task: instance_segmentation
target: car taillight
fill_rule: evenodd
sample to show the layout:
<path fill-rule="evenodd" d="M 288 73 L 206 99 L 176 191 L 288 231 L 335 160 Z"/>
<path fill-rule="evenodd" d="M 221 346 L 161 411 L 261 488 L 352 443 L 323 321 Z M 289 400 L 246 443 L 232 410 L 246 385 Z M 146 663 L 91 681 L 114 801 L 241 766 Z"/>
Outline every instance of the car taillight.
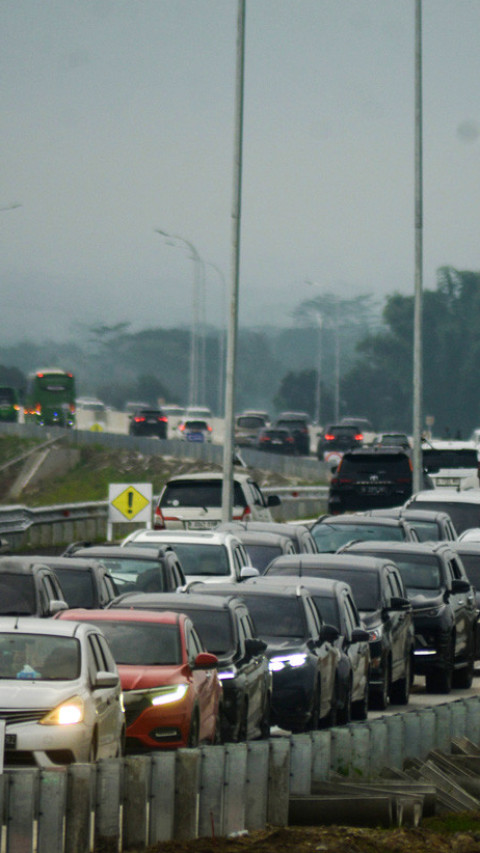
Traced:
<path fill-rule="evenodd" d="M 70 413 L 73 414 L 74 414 L 76 409 L 74 404 L 70 404 L 69 409 Z"/>
<path fill-rule="evenodd" d="M 407 477 L 400 477 L 396 478 L 396 480 L 397 483 L 409 483 L 411 482 L 411 478 Z"/>
<path fill-rule="evenodd" d="M 286 439 L 286 441 L 290 443 L 294 443 L 294 438 L 290 436 L 289 435 Z"/>
<path fill-rule="evenodd" d="M 355 435 L 354 438 L 356 441 L 363 441 L 363 439 L 364 437 L 362 433 L 359 433 Z"/>
<path fill-rule="evenodd" d="M 251 520 L 251 510 L 249 506 L 247 505 L 243 510 L 241 514 L 242 515 L 236 515 L 238 516 L 233 515 L 232 520 L 237 521 L 246 521 Z"/>
<path fill-rule="evenodd" d="M 154 512 L 154 529 L 165 529 L 166 525 L 165 526 L 165 521 L 161 510 L 159 506 L 157 505 Z"/>
<path fill-rule="evenodd" d="M 134 421 L 137 423 L 143 422 L 147 419 L 143 416 L 136 416 L 135 418 L 134 416 Z"/>
<path fill-rule="evenodd" d="M 212 427 L 209 425 L 207 425 L 207 430 L 210 432 L 212 432 Z"/>
<path fill-rule="evenodd" d="M 160 416 L 162 417 L 158 417 L 157 419 L 159 422 L 168 423 L 168 420 L 166 416 Z"/>
<path fill-rule="evenodd" d="M 335 436 L 332 434 L 326 434 L 325 433 L 324 438 L 327 441 L 331 441 L 335 439 Z"/>
<path fill-rule="evenodd" d="M 185 424 L 180 424 L 178 427 L 178 428 L 180 431 L 184 431 L 185 429 Z"/>

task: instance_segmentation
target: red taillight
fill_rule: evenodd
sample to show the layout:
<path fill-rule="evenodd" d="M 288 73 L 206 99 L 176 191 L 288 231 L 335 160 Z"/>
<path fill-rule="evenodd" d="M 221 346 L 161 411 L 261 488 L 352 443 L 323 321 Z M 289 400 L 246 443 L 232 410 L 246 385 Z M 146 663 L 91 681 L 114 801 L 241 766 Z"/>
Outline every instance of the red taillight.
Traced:
<path fill-rule="evenodd" d="M 233 515 L 232 520 L 235 521 L 246 521 L 251 520 L 251 510 L 249 506 L 246 506 L 240 515 Z"/>
<path fill-rule="evenodd" d="M 38 372 L 37 375 L 38 378 L 43 378 L 44 374 L 42 372 Z"/>
<path fill-rule="evenodd" d="M 42 408 L 40 403 L 37 403 L 35 407 L 35 410 L 36 414 L 41 414 Z"/>
<path fill-rule="evenodd" d="M 209 425 L 207 425 L 207 430 L 210 432 L 212 432 L 212 427 Z"/>
<path fill-rule="evenodd" d="M 363 435 L 362 433 L 358 433 L 360 434 L 356 434 L 354 438 L 355 438 L 356 441 L 363 441 L 364 436 Z"/>
<path fill-rule="evenodd" d="M 184 431 L 185 429 L 185 424 L 180 424 L 178 428 L 179 428 L 180 431 Z"/>
<path fill-rule="evenodd" d="M 160 422 L 167 423 L 168 423 L 168 420 L 166 416 L 161 416 L 160 418 L 159 416 L 157 420 Z"/>
<path fill-rule="evenodd" d="M 75 406 L 74 404 L 70 404 L 69 409 L 70 413 L 73 414 L 75 413 Z"/>
<path fill-rule="evenodd" d="M 165 529 L 165 521 L 162 514 L 160 507 L 157 505 L 154 512 L 154 529 Z"/>
<path fill-rule="evenodd" d="M 334 440 L 335 438 L 336 437 L 332 434 L 325 434 L 324 437 L 325 440 L 330 441 Z"/>
<path fill-rule="evenodd" d="M 134 419 L 135 422 L 138 423 L 143 422 L 147 419 L 143 416 L 135 416 Z"/>

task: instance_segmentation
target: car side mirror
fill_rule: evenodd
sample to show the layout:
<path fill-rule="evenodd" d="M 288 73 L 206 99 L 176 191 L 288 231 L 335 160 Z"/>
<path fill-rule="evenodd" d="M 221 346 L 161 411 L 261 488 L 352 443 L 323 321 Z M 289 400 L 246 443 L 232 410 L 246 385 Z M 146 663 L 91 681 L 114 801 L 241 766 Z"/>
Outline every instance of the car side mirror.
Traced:
<path fill-rule="evenodd" d="M 93 689 L 110 688 L 117 686 L 119 683 L 119 677 L 116 673 L 105 671 L 98 671 L 93 681 Z"/>
<path fill-rule="evenodd" d="M 322 625 L 320 633 L 320 641 L 333 643 L 339 638 L 340 634 L 339 630 L 334 626 L 327 623 Z"/>
<path fill-rule="evenodd" d="M 208 669 L 215 668 L 218 664 L 218 659 L 216 655 L 206 652 L 202 652 L 197 655 L 195 659 L 193 669 Z"/>
<path fill-rule="evenodd" d="M 258 638 L 247 638 L 245 641 L 245 649 L 247 657 L 255 657 L 264 653 L 267 648 L 267 644 L 262 640 Z"/>
<path fill-rule="evenodd" d="M 394 611 L 405 612 L 411 610 L 411 604 L 408 598 L 398 597 L 392 596 L 390 604 L 387 610 Z"/>
<path fill-rule="evenodd" d="M 452 579 L 451 592 L 455 594 L 460 594 L 467 593 L 471 591 L 471 587 L 470 583 L 466 580 L 462 579 Z"/>
<path fill-rule="evenodd" d="M 69 609 L 69 605 L 63 600 L 51 600 L 49 603 L 48 612 L 50 616 L 54 616 L 58 613 Z"/>
<path fill-rule="evenodd" d="M 267 507 L 275 507 L 280 505 L 281 503 L 281 498 L 277 495 L 269 495 L 267 498 Z"/>
<path fill-rule="evenodd" d="M 240 580 L 247 580 L 247 579 L 260 576 L 260 571 L 252 566 L 243 566 L 240 571 Z"/>
<path fill-rule="evenodd" d="M 356 627 L 352 632 L 351 637 L 351 643 L 369 642 L 369 633 L 364 629 Z"/>

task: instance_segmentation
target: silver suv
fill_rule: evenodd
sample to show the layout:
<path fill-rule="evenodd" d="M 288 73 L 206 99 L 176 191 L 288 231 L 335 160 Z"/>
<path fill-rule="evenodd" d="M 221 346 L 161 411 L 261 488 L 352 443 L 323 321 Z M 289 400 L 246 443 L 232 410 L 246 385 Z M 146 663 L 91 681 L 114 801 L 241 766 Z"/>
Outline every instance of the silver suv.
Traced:
<path fill-rule="evenodd" d="M 222 520 L 222 472 L 217 472 L 181 475 L 171 478 L 163 488 L 154 512 L 154 530 L 172 529 L 201 530 L 214 529 Z M 233 521 L 272 521 L 270 507 L 279 505 L 280 499 L 274 495 L 265 497 L 257 483 L 246 473 L 234 473 L 233 507 Z"/>

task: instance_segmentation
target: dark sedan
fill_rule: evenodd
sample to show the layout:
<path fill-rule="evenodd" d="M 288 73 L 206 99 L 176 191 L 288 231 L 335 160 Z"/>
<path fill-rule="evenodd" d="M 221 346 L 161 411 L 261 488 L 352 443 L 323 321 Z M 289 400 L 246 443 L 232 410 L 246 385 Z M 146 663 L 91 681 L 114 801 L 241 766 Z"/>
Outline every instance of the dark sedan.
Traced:
<path fill-rule="evenodd" d="M 46 556 L 37 558 L 53 570 L 61 586 L 64 598 L 70 608 L 77 608 L 94 609 L 103 608 L 118 595 L 118 589 L 113 578 L 108 569 L 100 560 L 94 558 L 86 559 L 79 558 L 74 561 L 68 556 Z"/>
<path fill-rule="evenodd" d="M 119 597 L 112 607 L 170 611 L 186 613 L 191 619 L 206 649 L 218 657 L 218 674 L 223 687 L 223 705 L 221 719 L 221 733 L 223 741 L 243 741 L 270 735 L 271 678 L 265 653 L 266 644 L 256 636 L 250 615 L 244 603 L 236 596 L 182 595 L 174 593 L 145 595 L 129 593 Z"/>
<path fill-rule="evenodd" d="M 150 408 L 142 408 L 136 410 L 131 417 L 129 428 L 129 434 L 133 436 L 155 436 L 161 439 L 167 439 L 168 418 L 162 410 Z"/>
<path fill-rule="evenodd" d="M 243 582 L 240 590 L 229 585 L 204 585 L 205 594 L 225 595 L 226 590 L 241 596 L 248 608 L 258 636 L 267 643 L 266 653 L 273 678 L 272 699 L 272 723 L 294 732 L 316 729 L 321 725 L 333 725 L 336 721 L 336 698 L 335 693 L 337 653 L 333 645 L 339 634 L 333 626 L 323 625 L 311 596 L 305 588 L 298 584 L 282 586 L 270 583 L 261 577 Z M 194 592 L 200 592 L 200 585 L 196 585 Z"/>
<path fill-rule="evenodd" d="M 138 547 L 132 546 L 127 549 L 120 546 L 106 546 L 94 546 L 76 549 L 68 557 L 72 560 L 89 558 L 102 561 L 109 571 L 120 593 L 133 591 L 138 592 L 166 592 L 175 591 L 187 582 L 181 565 L 175 552 L 170 548 Z"/>
<path fill-rule="evenodd" d="M 340 633 L 334 644 L 339 653 L 337 668 L 337 723 L 342 724 L 348 723 L 351 716 L 356 719 L 363 720 L 367 718 L 369 699 L 369 681 L 370 659 L 369 636 L 358 613 L 350 586 L 342 581 L 326 578 L 318 578 L 302 576 L 301 582 L 309 591 L 321 616 L 323 622 L 335 626 Z M 290 568 L 288 558 L 273 562 L 265 576 L 274 581 L 298 581 L 298 565 Z"/>
<path fill-rule="evenodd" d="M 270 452 L 290 455 L 294 454 L 296 449 L 295 438 L 292 432 L 285 427 L 264 427 L 259 432 L 257 440 L 257 449 L 266 452 Z"/>

